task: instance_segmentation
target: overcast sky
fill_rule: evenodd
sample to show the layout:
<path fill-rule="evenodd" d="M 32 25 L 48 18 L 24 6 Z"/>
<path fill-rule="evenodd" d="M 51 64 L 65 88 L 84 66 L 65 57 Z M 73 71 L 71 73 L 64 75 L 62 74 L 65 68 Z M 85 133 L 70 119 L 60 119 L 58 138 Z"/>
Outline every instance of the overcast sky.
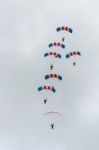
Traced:
<path fill-rule="evenodd" d="M 0 3 L 0 150 L 99 150 L 99 1 L 97 0 L 1 0 Z M 61 37 L 65 35 L 65 42 L 66 48 L 65 50 L 57 49 L 63 56 L 61 60 L 57 60 L 49 58 L 47 59 L 43 58 L 44 53 L 49 51 L 48 44 L 55 41 L 61 42 Z M 61 82 L 57 80 L 52 80 L 44 81 L 44 75 L 50 73 L 49 64 L 54 62 L 54 72 L 63 76 L 63 81 Z M 49 84 L 55 86 L 56 90 L 56 93 L 42 91 L 41 93 L 37 91 L 38 86 L 45 84 Z M 66 34 L 56 33 L 56 27 L 60 26 L 65 25 L 71 27 L 73 30 L 73 34 L 65 33 Z M 81 52 L 83 56 L 66 60 L 64 55 L 71 50 L 77 50 Z M 42 116 L 48 111 L 57 111 L 63 114 L 62 116 L 54 115 Z M 43 104 L 43 100 L 46 96 L 49 99 L 46 105 Z M 55 129 L 51 131 L 50 125 L 53 121 L 55 125 Z M 76 61 L 76 65 L 74 68 L 71 62 Z"/>

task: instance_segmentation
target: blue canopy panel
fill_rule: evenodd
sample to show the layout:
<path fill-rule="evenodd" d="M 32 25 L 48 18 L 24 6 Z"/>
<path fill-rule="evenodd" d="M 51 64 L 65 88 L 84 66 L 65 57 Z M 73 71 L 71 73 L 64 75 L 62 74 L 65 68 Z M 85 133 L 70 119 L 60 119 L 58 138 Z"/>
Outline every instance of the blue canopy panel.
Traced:
<path fill-rule="evenodd" d="M 71 33 L 74 31 L 70 28 L 68 28 L 68 31 Z"/>
<path fill-rule="evenodd" d="M 55 93 L 56 91 L 54 87 L 53 86 L 51 90 Z"/>
<path fill-rule="evenodd" d="M 49 75 L 45 75 L 45 80 L 49 79 Z"/>
<path fill-rule="evenodd" d="M 59 54 L 58 53 L 56 57 L 61 58 L 61 55 Z"/>
<path fill-rule="evenodd" d="M 62 44 L 59 46 L 64 49 L 66 47 L 64 46 L 66 45 Z"/>
<path fill-rule="evenodd" d="M 50 43 L 49 46 L 49 48 L 53 46 L 53 43 Z"/>
<path fill-rule="evenodd" d="M 58 78 L 60 80 L 62 80 L 62 76 L 58 75 L 57 79 Z"/>
<path fill-rule="evenodd" d="M 77 51 L 77 55 L 81 55 L 81 53 Z"/>
<path fill-rule="evenodd" d="M 66 54 L 66 55 L 67 60 L 70 56 L 69 54 Z"/>
<path fill-rule="evenodd" d="M 62 29 L 59 27 L 55 29 L 57 30 L 56 31 L 58 32 Z"/>
<path fill-rule="evenodd" d="M 41 91 L 43 88 L 42 87 L 38 87 L 38 91 Z"/>
<path fill-rule="evenodd" d="M 45 52 L 44 57 L 47 57 L 48 55 L 48 53 L 46 53 Z"/>

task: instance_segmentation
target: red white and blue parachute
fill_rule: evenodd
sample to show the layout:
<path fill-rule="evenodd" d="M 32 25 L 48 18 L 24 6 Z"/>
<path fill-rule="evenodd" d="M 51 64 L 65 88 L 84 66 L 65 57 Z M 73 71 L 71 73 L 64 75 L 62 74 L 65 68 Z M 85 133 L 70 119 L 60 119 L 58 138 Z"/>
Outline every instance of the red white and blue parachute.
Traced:
<path fill-rule="evenodd" d="M 72 29 L 66 26 L 60 26 L 62 27 L 57 27 L 56 30 L 57 32 L 62 31 L 69 31 L 67 32 L 71 33 L 74 31 Z"/>
<path fill-rule="evenodd" d="M 45 75 L 45 80 L 49 79 L 50 78 L 54 78 L 55 79 L 56 78 L 60 80 L 62 80 L 62 76 L 55 74 L 49 74 Z"/>
<path fill-rule="evenodd" d="M 56 91 L 56 89 L 52 86 L 47 85 L 49 86 L 47 86 L 46 85 L 38 87 L 38 91 L 45 90 L 49 90 L 55 93 Z"/>
<path fill-rule="evenodd" d="M 61 54 L 54 52 L 48 52 L 44 54 L 44 57 L 50 56 L 54 56 L 56 58 L 61 58 Z"/>
<path fill-rule="evenodd" d="M 70 53 L 66 54 L 66 57 L 67 59 L 71 57 L 71 56 L 75 56 L 76 55 L 81 56 L 81 53 L 78 51 L 71 51 Z"/>
<path fill-rule="evenodd" d="M 49 44 L 49 48 L 50 48 L 54 46 L 56 47 L 60 47 L 64 49 L 65 47 L 66 46 L 62 43 L 58 42 L 53 42 L 55 43 L 51 43 Z"/>

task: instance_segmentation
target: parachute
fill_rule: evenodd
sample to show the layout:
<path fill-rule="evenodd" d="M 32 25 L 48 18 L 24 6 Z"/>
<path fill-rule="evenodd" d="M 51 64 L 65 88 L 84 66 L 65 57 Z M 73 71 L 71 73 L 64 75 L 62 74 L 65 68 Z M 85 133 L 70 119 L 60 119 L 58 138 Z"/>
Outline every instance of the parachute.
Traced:
<path fill-rule="evenodd" d="M 67 32 L 71 33 L 74 31 L 70 28 L 65 26 L 60 26 L 62 27 L 57 27 L 56 30 L 57 32 L 62 31 L 69 31 Z"/>
<path fill-rule="evenodd" d="M 66 54 L 66 58 L 68 59 L 69 57 L 74 56 L 76 55 L 81 56 L 81 53 L 78 51 L 71 51 L 70 53 Z"/>
<path fill-rule="evenodd" d="M 49 90 L 55 93 L 56 91 L 56 89 L 52 86 L 40 86 L 39 88 L 38 86 L 38 91 L 45 90 Z"/>
<path fill-rule="evenodd" d="M 63 43 L 57 42 L 53 42 L 55 43 L 50 43 L 49 46 L 49 48 L 54 46 L 63 48 L 64 50 L 65 46 Z"/>
<path fill-rule="evenodd" d="M 49 74 L 45 75 L 45 80 L 49 79 L 50 78 L 56 78 L 60 80 L 62 80 L 62 76 L 55 74 Z"/>
<path fill-rule="evenodd" d="M 44 57 L 50 56 L 54 56 L 56 58 L 61 58 L 61 55 L 59 53 L 53 52 L 49 52 L 47 53 L 46 54 L 45 52 Z"/>
<path fill-rule="evenodd" d="M 48 111 L 50 112 L 46 112 L 46 113 L 42 115 L 45 116 L 52 114 L 55 114 L 61 116 L 62 116 L 62 113 L 54 111 Z"/>

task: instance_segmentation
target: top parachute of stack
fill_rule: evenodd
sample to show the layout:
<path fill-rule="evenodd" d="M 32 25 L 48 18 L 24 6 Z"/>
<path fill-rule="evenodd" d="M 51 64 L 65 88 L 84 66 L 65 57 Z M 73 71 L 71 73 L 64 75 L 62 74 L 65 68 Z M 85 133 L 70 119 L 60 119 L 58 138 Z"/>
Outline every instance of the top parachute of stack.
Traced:
<path fill-rule="evenodd" d="M 69 31 L 67 32 L 71 33 L 73 32 L 72 28 L 65 26 L 60 26 L 62 27 L 57 27 L 56 30 L 57 32 L 62 31 Z"/>

